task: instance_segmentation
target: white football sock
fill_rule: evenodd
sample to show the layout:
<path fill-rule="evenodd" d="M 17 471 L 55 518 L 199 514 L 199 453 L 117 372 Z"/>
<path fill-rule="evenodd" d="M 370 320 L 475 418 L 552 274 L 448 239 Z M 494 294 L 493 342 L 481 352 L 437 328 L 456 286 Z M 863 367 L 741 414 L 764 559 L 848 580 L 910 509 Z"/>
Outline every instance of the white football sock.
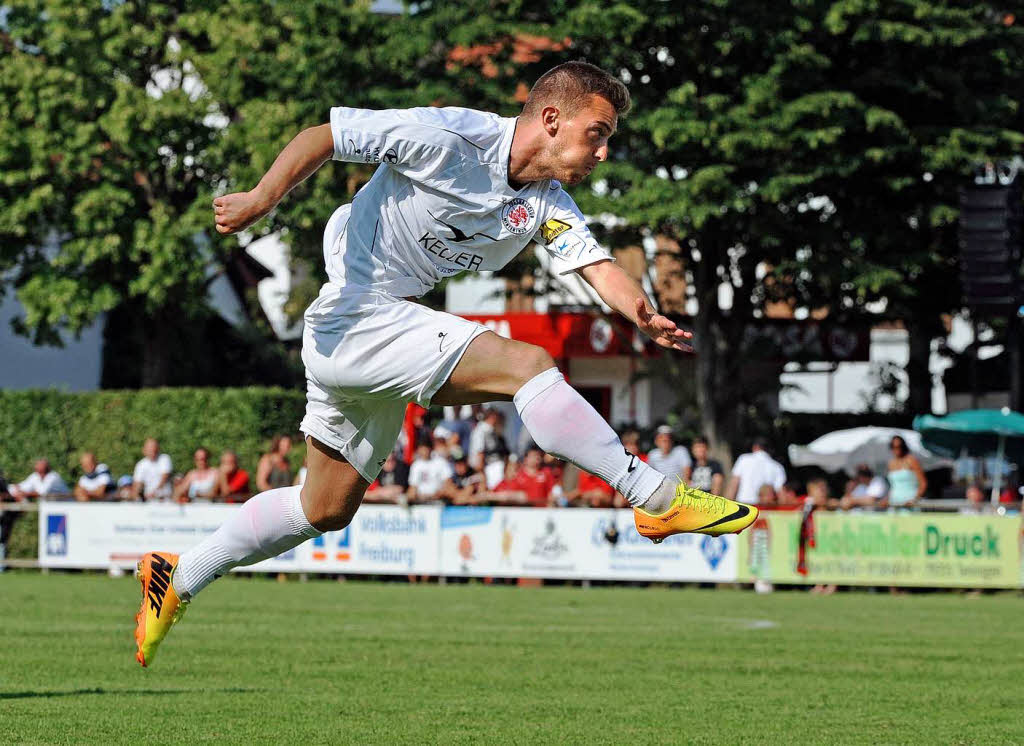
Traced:
<path fill-rule="evenodd" d="M 251 498 L 212 534 L 199 544 L 181 555 L 172 579 L 174 590 L 183 600 L 189 600 L 210 583 L 236 566 L 246 566 L 278 555 L 322 533 L 308 522 L 300 501 L 301 486 L 297 485 L 265 491 Z"/>
<path fill-rule="evenodd" d="M 663 475 L 626 451 L 617 435 L 593 407 L 567 383 L 558 368 L 551 368 L 537 375 L 522 386 L 514 397 L 514 403 L 527 429 L 539 447 L 549 453 L 574 464 L 584 470 L 601 478 L 625 496 L 631 505 L 659 515 L 669 508 L 676 487 Z"/>

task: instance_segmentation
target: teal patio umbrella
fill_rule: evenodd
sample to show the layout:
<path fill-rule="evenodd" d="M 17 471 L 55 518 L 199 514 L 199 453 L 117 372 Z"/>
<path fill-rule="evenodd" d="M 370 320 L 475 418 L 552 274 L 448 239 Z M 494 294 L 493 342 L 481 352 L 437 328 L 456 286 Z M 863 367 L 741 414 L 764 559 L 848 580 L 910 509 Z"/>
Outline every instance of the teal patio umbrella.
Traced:
<path fill-rule="evenodd" d="M 984 457 L 995 455 L 1001 462 L 1008 457 L 1019 464 L 1024 460 L 1024 414 L 1004 408 L 1000 410 L 992 409 L 964 410 L 940 417 L 931 415 L 920 415 L 913 420 L 913 428 L 921 433 L 925 447 L 934 452 L 954 458 L 963 454 Z M 998 500 L 1002 474 L 1001 469 L 997 469 L 993 483 L 993 501 Z"/>

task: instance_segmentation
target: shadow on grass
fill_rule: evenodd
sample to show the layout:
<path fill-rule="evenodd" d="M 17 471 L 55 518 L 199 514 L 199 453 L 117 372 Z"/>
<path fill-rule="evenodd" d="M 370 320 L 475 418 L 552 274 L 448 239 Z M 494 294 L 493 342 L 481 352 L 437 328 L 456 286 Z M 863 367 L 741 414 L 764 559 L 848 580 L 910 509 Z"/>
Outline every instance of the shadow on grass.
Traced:
<path fill-rule="evenodd" d="M 98 687 L 96 688 L 69 690 L 6 692 L 0 692 L 0 700 L 13 699 L 69 697 L 87 695 L 163 695 L 209 693 L 250 693 L 262 690 L 255 688 L 232 687 L 215 689 L 107 689 Z"/>

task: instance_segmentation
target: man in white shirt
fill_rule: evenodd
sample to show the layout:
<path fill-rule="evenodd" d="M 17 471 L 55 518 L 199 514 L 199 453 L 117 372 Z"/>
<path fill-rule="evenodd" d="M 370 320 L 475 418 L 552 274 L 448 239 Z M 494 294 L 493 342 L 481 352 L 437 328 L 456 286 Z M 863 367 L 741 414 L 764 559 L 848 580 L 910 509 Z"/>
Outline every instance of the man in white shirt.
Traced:
<path fill-rule="evenodd" d="M 234 567 L 272 557 L 326 531 L 346 527 L 394 445 L 410 400 L 423 406 L 512 401 L 539 447 L 605 480 L 633 504 L 638 531 L 656 542 L 680 532 L 732 533 L 754 521 L 757 510 L 723 501 L 692 500 L 671 481 L 626 451 L 610 426 L 566 381 L 545 349 L 499 336 L 482 325 L 410 301 L 427 293 L 437 283 L 462 271 L 498 270 L 533 243 L 551 273 L 580 275 L 605 303 L 666 349 L 690 351 L 689 334 L 658 313 L 642 288 L 593 237 L 580 210 L 561 184 L 579 185 L 608 155 L 608 142 L 630 105 L 628 91 L 620 80 L 585 62 L 570 62 L 549 70 L 535 83 L 518 118 L 453 107 L 374 111 L 341 106 L 331 109 L 328 123 L 302 131 L 286 146 L 254 190 L 221 196 L 213 201 L 216 230 L 224 235 L 242 231 L 268 214 L 289 191 L 331 159 L 378 165 L 373 176 L 349 204 L 338 208 L 326 225 L 323 246 L 328 281 L 304 315 L 303 358 L 307 376 L 307 410 L 300 427 L 307 437 L 308 471 L 304 486 L 267 491 L 251 499 L 216 532 L 179 558 L 165 553 L 145 555 L 139 569 L 145 593 L 155 576 L 159 599 L 140 610 L 138 659 L 145 664 L 169 628 L 167 601 L 174 607 Z"/>
<path fill-rule="evenodd" d="M 11 486 L 10 491 L 11 495 L 19 500 L 66 494 L 70 491 L 58 473 L 52 470 L 47 459 L 41 458 L 34 463 L 34 471 L 25 479 L 21 482 Z"/>
<path fill-rule="evenodd" d="M 137 462 L 133 473 L 132 490 L 132 497 L 137 500 L 141 499 L 147 501 L 170 499 L 172 492 L 171 476 L 173 468 L 169 455 L 160 452 L 159 442 L 154 438 L 147 438 L 142 448 L 143 458 Z"/>
<path fill-rule="evenodd" d="M 82 469 L 82 474 L 75 485 L 74 494 L 78 501 L 101 500 L 107 499 L 113 487 L 113 481 L 109 469 L 106 464 L 98 463 L 94 452 L 86 451 L 80 456 L 80 462 Z"/>
<path fill-rule="evenodd" d="M 685 447 L 674 444 L 674 440 L 672 427 L 668 425 L 662 425 L 657 428 L 655 436 L 655 448 L 648 453 L 648 465 L 663 474 L 675 480 L 677 477 L 685 482 L 689 482 L 691 474 L 692 462 L 691 456 Z"/>
<path fill-rule="evenodd" d="M 748 504 L 758 504 L 760 489 L 767 484 L 776 495 L 786 481 L 786 474 L 783 466 L 772 458 L 768 452 L 766 440 L 758 439 L 752 445 L 751 452 L 740 456 L 734 464 L 727 493 L 729 499 Z"/>
<path fill-rule="evenodd" d="M 434 497 L 454 474 L 453 468 L 447 458 L 436 452 L 432 453 L 429 445 L 421 444 L 417 447 L 415 458 L 409 469 L 409 502 L 427 500 Z"/>

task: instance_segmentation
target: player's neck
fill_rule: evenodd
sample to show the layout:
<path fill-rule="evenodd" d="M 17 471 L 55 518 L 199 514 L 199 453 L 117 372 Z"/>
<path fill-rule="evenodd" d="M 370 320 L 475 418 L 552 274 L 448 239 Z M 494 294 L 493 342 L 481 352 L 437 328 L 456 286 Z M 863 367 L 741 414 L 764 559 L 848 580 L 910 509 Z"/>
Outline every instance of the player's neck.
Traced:
<path fill-rule="evenodd" d="M 515 189 L 520 189 L 528 183 L 545 179 L 551 178 L 544 161 L 544 133 L 540 128 L 529 123 L 524 123 L 521 117 L 517 121 L 510 150 L 508 168 L 508 183 Z"/>

